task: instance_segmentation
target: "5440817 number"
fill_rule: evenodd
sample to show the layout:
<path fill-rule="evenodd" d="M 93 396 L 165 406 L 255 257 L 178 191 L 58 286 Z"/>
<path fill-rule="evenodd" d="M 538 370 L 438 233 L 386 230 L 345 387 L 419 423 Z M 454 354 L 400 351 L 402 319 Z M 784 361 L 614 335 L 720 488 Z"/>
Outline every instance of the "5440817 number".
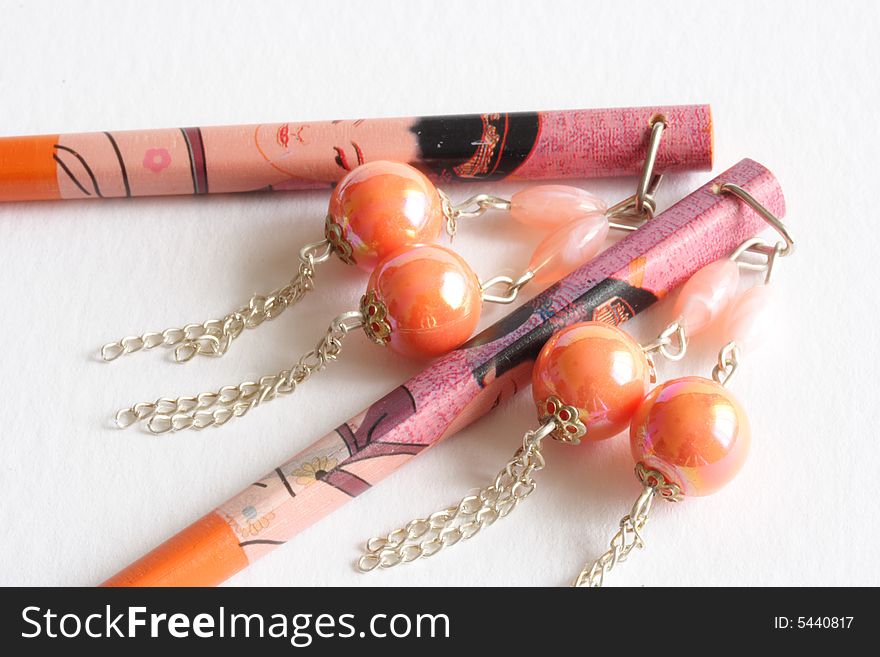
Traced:
<path fill-rule="evenodd" d="M 851 628 L 854 618 L 853 616 L 828 616 L 806 617 L 802 616 L 796 617 L 778 616 L 774 618 L 774 629 L 847 629 Z"/>

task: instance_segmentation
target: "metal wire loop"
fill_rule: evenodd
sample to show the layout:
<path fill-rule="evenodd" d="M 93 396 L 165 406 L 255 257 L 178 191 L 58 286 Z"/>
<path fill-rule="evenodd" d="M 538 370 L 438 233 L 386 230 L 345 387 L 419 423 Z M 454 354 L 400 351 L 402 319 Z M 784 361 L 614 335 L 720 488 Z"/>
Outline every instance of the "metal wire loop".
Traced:
<path fill-rule="evenodd" d="M 630 231 L 635 231 L 646 221 L 652 219 L 656 212 L 656 203 L 654 199 L 654 194 L 662 182 L 663 177 L 659 174 L 654 174 L 651 180 L 640 206 L 636 193 L 611 206 L 605 215 L 609 218 L 609 226 L 614 229 Z M 628 219 L 631 221 L 616 221 L 620 219 Z"/>
<path fill-rule="evenodd" d="M 646 204 L 650 203 L 650 217 L 655 210 L 653 194 L 659 181 L 654 181 L 654 170 L 661 140 L 666 124 L 666 118 L 662 114 L 651 118 L 650 122 L 651 132 L 648 147 L 635 194 L 635 208 L 637 212 L 645 212 Z"/>
<path fill-rule="evenodd" d="M 738 185 L 731 183 L 721 183 L 714 187 L 715 193 L 728 193 L 735 196 L 747 204 L 765 220 L 784 240 L 784 247 L 780 248 L 779 253 L 780 256 L 787 256 L 793 254 L 795 247 L 795 243 L 784 223 L 748 192 Z"/>
<path fill-rule="evenodd" d="M 458 204 L 454 204 L 446 193 L 438 189 L 441 200 L 441 206 L 446 222 L 446 230 L 451 240 L 456 236 L 458 220 L 478 217 L 491 210 L 508 211 L 512 203 L 507 199 L 487 194 L 481 194 L 475 195 Z"/>
<path fill-rule="evenodd" d="M 649 124 L 651 129 L 646 154 L 634 194 L 609 208 L 607 215 L 610 221 L 610 227 L 619 230 L 634 231 L 645 221 L 652 219 L 656 212 L 656 204 L 654 196 L 662 180 L 662 175 L 654 173 L 658 153 L 663 133 L 666 126 L 666 117 L 662 115 L 653 116 Z M 628 219 L 633 220 L 637 223 L 614 221 L 616 219 Z"/>
<path fill-rule="evenodd" d="M 738 246 L 730 256 L 730 260 L 735 262 L 740 268 L 765 273 L 764 284 L 769 283 L 772 275 L 777 258 L 781 253 L 785 246 L 783 242 L 771 244 L 759 237 L 747 239 Z M 753 262 L 745 259 L 745 255 L 756 255 L 763 259 L 761 262 Z"/>
<path fill-rule="evenodd" d="M 528 270 L 515 280 L 509 276 L 500 275 L 489 279 L 481 283 L 482 299 L 487 302 L 502 304 L 507 304 L 511 303 L 516 299 L 521 288 L 530 282 L 534 277 L 534 272 Z M 492 294 L 487 291 L 499 285 L 504 286 L 502 294 Z"/>
<path fill-rule="evenodd" d="M 677 322 L 673 322 L 663 330 L 655 341 L 642 347 L 643 351 L 648 354 L 659 353 L 668 360 L 673 361 L 681 360 L 686 355 L 687 347 L 687 337 L 686 332 L 683 326 Z"/>
<path fill-rule="evenodd" d="M 457 216 L 463 218 L 472 218 L 477 217 L 490 210 L 508 211 L 512 203 L 506 199 L 487 194 L 477 194 L 454 206 Z"/>

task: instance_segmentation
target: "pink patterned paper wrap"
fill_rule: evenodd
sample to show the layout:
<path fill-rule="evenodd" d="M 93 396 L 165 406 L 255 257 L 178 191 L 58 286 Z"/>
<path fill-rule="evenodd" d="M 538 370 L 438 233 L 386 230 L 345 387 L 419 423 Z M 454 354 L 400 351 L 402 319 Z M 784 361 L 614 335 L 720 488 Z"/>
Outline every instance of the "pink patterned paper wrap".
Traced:
<path fill-rule="evenodd" d="M 708 105 L 692 105 L 374 119 L 121 131 L 0 138 L 0 201 L 101 198 L 328 188 L 361 162 L 382 159 L 409 162 L 439 182 L 483 180 L 610 177 L 639 173 L 648 142 L 651 120 L 663 116 L 667 126 L 657 155 L 657 172 L 710 170 L 712 166 L 713 135 L 711 114 Z"/>

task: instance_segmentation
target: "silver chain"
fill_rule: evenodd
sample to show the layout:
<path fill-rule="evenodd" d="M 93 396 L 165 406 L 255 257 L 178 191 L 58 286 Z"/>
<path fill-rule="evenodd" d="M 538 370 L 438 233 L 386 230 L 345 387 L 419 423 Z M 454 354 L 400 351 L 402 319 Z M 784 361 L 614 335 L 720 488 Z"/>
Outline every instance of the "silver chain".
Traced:
<path fill-rule="evenodd" d="M 159 434 L 187 429 L 202 429 L 212 426 L 221 426 L 234 417 L 241 417 L 257 406 L 282 395 L 290 394 L 313 374 L 324 369 L 330 361 L 336 360 L 341 352 L 343 340 L 351 330 L 363 326 L 364 318 L 360 311 L 351 311 L 340 315 L 332 321 L 325 335 L 314 349 L 303 355 L 295 365 L 276 374 L 263 377 L 257 382 L 247 381 L 234 386 L 226 386 L 214 392 L 204 392 L 194 396 L 171 398 L 160 398 L 154 402 L 142 402 L 121 410 L 116 415 L 115 420 L 118 428 L 125 428 L 142 421 L 151 433 Z"/>
<path fill-rule="evenodd" d="M 609 549 L 595 561 L 584 568 L 573 583 L 573 587 L 602 587 L 605 577 L 617 564 L 625 561 L 634 549 L 644 548 L 645 542 L 641 532 L 647 521 L 656 489 L 646 485 L 629 513 L 619 521 L 619 530 L 611 539 Z"/>
<path fill-rule="evenodd" d="M 522 446 L 496 476 L 491 484 L 464 498 L 457 504 L 436 512 L 426 517 L 416 519 L 382 537 L 375 537 L 367 541 L 365 552 L 356 563 L 360 572 L 369 572 L 379 567 L 388 568 L 434 555 L 444 548 L 475 536 L 481 529 L 508 515 L 537 488 L 533 475 L 546 466 L 541 450 L 542 440 L 554 430 L 556 424 L 551 420 L 524 435 Z"/>
<path fill-rule="evenodd" d="M 177 362 L 186 362 L 198 355 L 218 357 L 226 353 L 231 343 L 246 329 L 253 329 L 268 320 L 273 319 L 306 295 L 314 286 L 315 265 L 328 259 L 332 250 L 330 243 L 327 239 L 304 246 L 300 253 L 300 265 L 297 274 L 285 285 L 266 295 L 253 295 L 247 304 L 219 319 L 213 319 L 200 323 L 192 323 L 179 328 L 170 328 L 160 332 L 148 332 L 138 336 L 127 336 L 118 341 L 105 344 L 100 351 L 104 361 L 113 361 L 121 356 L 158 347 L 174 348 L 174 357 Z"/>

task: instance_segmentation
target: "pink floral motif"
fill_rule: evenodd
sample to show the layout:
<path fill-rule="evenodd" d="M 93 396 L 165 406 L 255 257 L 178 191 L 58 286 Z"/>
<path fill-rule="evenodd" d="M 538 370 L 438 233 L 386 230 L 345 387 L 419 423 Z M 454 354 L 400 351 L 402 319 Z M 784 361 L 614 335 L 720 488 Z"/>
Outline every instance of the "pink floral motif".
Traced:
<path fill-rule="evenodd" d="M 146 150 L 143 162 L 143 166 L 157 173 L 168 167 L 171 163 L 171 157 L 167 149 L 163 148 L 151 148 Z"/>

